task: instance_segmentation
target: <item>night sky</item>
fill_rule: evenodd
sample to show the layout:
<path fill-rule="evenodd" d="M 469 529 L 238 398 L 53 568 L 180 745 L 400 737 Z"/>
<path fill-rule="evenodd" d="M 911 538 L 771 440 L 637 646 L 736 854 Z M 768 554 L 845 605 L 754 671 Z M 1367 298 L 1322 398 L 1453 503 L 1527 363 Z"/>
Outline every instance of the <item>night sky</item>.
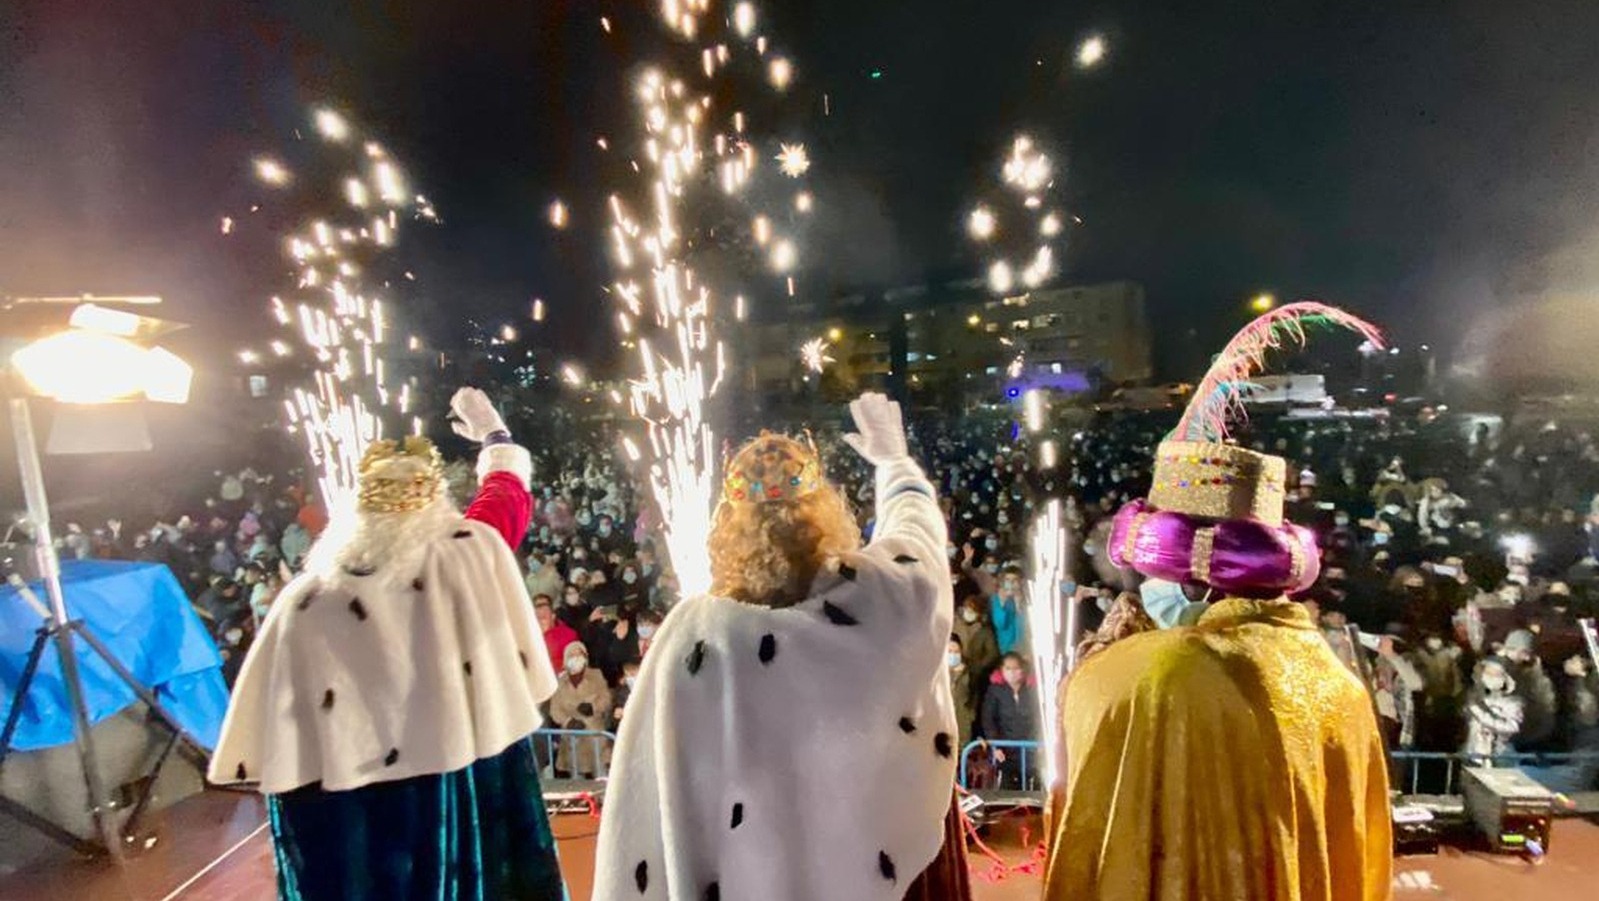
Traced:
<path fill-rule="evenodd" d="M 1207 349 L 1242 320 L 1246 298 L 1260 290 L 1339 302 L 1387 323 L 1402 339 L 1450 344 L 1481 311 L 1553 295 L 1587 297 L 1599 281 L 1599 5 L 1586 0 L 1206 3 L 766 1 L 758 4 L 775 46 L 795 61 L 799 80 L 785 103 L 765 109 L 762 127 L 810 146 L 819 218 L 803 245 L 805 290 L 822 293 L 979 273 L 961 225 L 1012 135 L 1024 129 L 1044 140 L 1064 166 L 1063 195 L 1085 224 L 1067 234 L 1066 279 L 1133 278 L 1146 284 L 1168 374 L 1193 364 L 1184 339 L 1194 329 Z M 553 338 L 609 346 L 608 329 L 588 334 L 608 271 L 595 230 L 613 171 L 593 150 L 596 135 L 627 141 L 626 79 L 638 62 L 669 51 L 637 4 L 577 2 L 284 2 L 12 0 L 0 8 L 0 293 L 164 293 L 178 317 L 229 343 L 268 324 L 262 298 L 286 285 L 263 228 L 223 238 L 217 222 L 254 202 L 250 155 L 286 146 L 310 103 L 333 102 L 381 136 L 446 220 L 405 247 L 429 304 L 413 315 L 439 333 L 470 316 L 514 321 L 537 295 L 551 303 Z M 1108 63 L 1084 74 L 1070 64 L 1076 42 L 1096 31 L 1110 41 Z M 572 228 L 552 231 L 544 210 L 558 196 L 573 208 Z M 616 35 L 601 32 L 600 14 L 617 20 Z"/>

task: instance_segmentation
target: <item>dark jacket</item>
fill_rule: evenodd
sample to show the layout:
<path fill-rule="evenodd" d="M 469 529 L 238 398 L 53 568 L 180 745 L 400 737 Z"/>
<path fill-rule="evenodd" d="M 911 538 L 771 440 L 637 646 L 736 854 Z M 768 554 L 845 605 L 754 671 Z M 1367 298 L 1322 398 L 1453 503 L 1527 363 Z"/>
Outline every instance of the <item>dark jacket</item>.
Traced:
<path fill-rule="evenodd" d="M 981 718 L 983 737 L 990 740 L 1035 740 L 1039 737 L 1038 722 L 1038 705 L 1035 686 L 1024 685 L 1019 692 L 1014 692 L 1008 684 L 990 685 L 983 699 Z"/>

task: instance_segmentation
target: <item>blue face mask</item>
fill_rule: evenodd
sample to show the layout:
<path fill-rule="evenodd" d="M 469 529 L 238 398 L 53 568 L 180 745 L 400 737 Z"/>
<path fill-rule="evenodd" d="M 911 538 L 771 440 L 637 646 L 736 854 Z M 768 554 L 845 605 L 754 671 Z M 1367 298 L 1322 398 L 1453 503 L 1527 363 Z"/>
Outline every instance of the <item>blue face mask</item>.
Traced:
<path fill-rule="evenodd" d="M 1140 587 L 1141 600 L 1146 612 L 1162 628 L 1170 628 L 1177 625 L 1182 614 L 1190 603 L 1179 584 L 1163 580 L 1150 579 L 1142 583 Z"/>

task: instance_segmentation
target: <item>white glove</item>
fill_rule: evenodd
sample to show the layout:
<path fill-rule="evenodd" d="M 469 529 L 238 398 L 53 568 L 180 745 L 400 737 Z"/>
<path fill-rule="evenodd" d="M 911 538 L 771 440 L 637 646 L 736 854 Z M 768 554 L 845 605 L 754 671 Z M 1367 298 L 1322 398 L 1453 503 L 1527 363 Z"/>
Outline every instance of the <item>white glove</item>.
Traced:
<path fill-rule="evenodd" d="M 451 424 L 453 431 L 471 441 L 481 443 L 490 433 L 506 430 L 505 424 L 485 393 L 478 388 L 464 387 L 456 392 L 451 401 L 451 409 L 454 419 Z"/>
<path fill-rule="evenodd" d="M 880 393 L 866 393 L 850 404 L 850 410 L 859 433 L 844 434 L 844 440 L 868 462 L 876 466 L 908 457 L 908 447 L 899 405 Z"/>

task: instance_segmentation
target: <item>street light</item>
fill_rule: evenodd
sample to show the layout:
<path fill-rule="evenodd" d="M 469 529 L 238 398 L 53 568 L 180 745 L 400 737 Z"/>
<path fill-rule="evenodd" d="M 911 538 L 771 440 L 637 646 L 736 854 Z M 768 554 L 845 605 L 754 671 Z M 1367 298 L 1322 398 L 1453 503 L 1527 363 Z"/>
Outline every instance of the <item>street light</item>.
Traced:
<path fill-rule="evenodd" d="M 1277 300 L 1275 296 L 1268 292 L 1263 292 L 1255 296 L 1250 303 L 1250 308 L 1257 313 L 1266 313 L 1276 306 Z"/>
<path fill-rule="evenodd" d="M 83 297 L 5 298 L 0 308 L 6 312 L 48 311 L 50 305 L 75 304 L 66 329 L 33 341 L 11 354 L 8 399 L 28 520 L 32 524 L 36 565 L 48 596 L 49 606 L 36 605 L 44 619 L 12 703 L 17 711 L 31 684 L 47 641 L 55 642 L 62 680 L 72 710 L 74 735 L 93 819 L 105 849 L 114 859 L 121 860 L 121 845 L 110 815 L 116 804 L 102 783 L 74 648 L 75 635 L 103 660 L 152 713 L 192 748 L 202 747 L 82 622 L 72 618 L 65 604 L 59 561 L 55 549 L 43 476 L 29 406 L 30 393 L 65 404 L 92 405 L 143 398 L 155 402 L 182 404 L 187 400 L 194 370 L 187 363 L 161 347 L 143 347 L 133 339 L 152 337 L 182 326 L 86 302 L 94 299 L 125 304 L 144 305 L 160 303 L 160 298 L 95 298 Z M 25 599 L 33 595 L 24 580 L 13 572 L 7 579 Z M 39 817 L 27 817 L 25 821 L 44 827 Z"/>

